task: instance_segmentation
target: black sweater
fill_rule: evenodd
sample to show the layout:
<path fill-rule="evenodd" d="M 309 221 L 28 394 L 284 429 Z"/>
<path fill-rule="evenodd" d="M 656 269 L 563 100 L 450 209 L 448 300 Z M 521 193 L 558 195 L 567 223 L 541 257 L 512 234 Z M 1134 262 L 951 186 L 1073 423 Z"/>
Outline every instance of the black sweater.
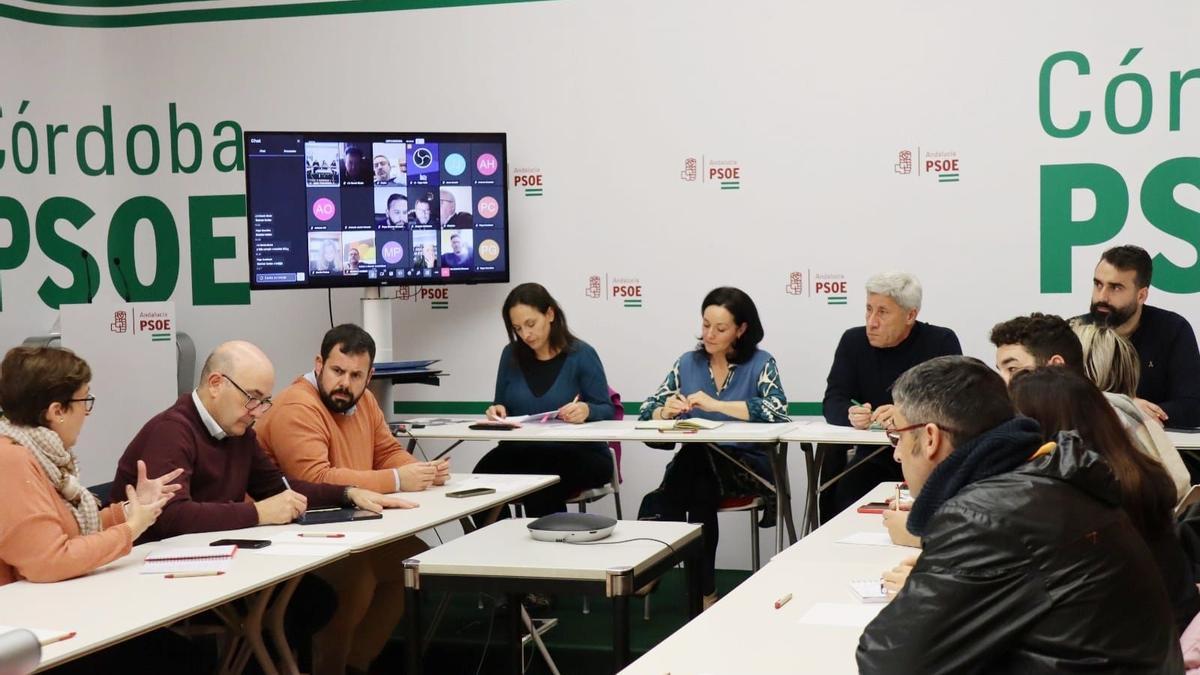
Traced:
<path fill-rule="evenodd" d="M 949 329 L 917 321 L 909 335 L 901 344 L 890 348 L 876 348 L 869 345 L 865 327 L 851 328 L 844 333 L 837 347 L 828 377 L 823 403 L 823 413 L 826 421 L 831 424 L 849 426 L 848 410 L 853 399 L 861 403 L 870 403 L 873 409 L 893 402 L 890 387 L 899 376 L 911 367 L 938 356 L 949 355 L 962 355 L 961 346 L 955 333 Z"/>
<path fill-rule="evenodd" d="M 1136 396 L 1158 404 L 1168 414 L 1167 427 L 1200 427 L 1200 354 L 1193 329 L 1183 316 L 1165 309 L 1144 305 L 1138 328 L 1129 338 L 1138 351 L 1141 367 L 1141 377 Z"/>

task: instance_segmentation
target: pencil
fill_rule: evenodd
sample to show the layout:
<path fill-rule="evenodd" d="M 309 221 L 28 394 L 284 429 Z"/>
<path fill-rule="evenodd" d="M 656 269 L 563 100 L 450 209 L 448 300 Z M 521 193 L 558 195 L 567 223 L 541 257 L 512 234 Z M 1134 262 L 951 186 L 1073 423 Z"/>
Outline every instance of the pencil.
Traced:
<path fill-rule="evenodd" d="M 199 577 L 218 576 L 223 575 L 225 571 L 198 571 L 194 572 L 187 572 L 167 574 L 164 578 L 169 579 L 173 579 Z"/>

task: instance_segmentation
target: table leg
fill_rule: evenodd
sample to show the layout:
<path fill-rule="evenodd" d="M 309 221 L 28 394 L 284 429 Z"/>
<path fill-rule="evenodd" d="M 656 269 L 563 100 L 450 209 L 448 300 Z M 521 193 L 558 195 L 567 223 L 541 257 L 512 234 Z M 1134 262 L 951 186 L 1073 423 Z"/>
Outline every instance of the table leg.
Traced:
<path fill-rule="evenodd" d="M 636 590 L 634 586 L 634 567 L 619 567 L 606 570 L 605 594 L 613 600 L 613 633 L 614 673 L 619 672 L 629 663 L 630 652 L 629 637 L 630 630 L 629 619 L 629 598 Z"/>
<path fill-rule="evenodd" d="M 270 656 L 263 640 L 263 621 L 266 610 L 275 588 L 274 586 L 257 593 L 249 599 L 247 614 L 243 619 L 246 640 L 250 646 L 256 660 L 265 675 L 278 675 L 278 671 Z"/>
<path fill-rule="evenodd" d="M 629 595 L 617 595 L 612 598 L 613 604 L 613 625 L 614 673 L 621 671 L 630 661 L 630 632 L 629 609 Z"/>
<path fill-rule="evenodd" d="M 405 598 L 406 654 L 407 667 L 406 672 L 410 675 L 421 675 L 422 667 L 422 638 L 421 634 L 419 561 L 412 559 L 403 561 L 404 570 Z"/>
<path fill-rule="evenodd" d="M 522 606 L 521 601 L 523 596 L 518 593 L 507 593 L 507 599 L 509 610 L 509 624 L 508 628 L 509 636 L 509 650 L 510 672 L 516 675 L 522 675 L 524 666 L 522 638 L 522 619 L 521 614 Z"/>
<path fill-rule="evenodd" d="M 805 454 L 807 471 L 808 493 L 805 513 L 804 534 L 809 534 L 818 526 L 820 515 L 820 472 L 823 465 L 825 453 L 829 451 L 822 444 L 812 443 L 809 451 Z"/>
<path fill-rule="evenodd" d="M 772 468 L 774 473 L 776 496 L 776 553 L 783 549 L 783 534 L 785 526 L 788 536 L 788 544 L 794 544 L 797 540 L 797 536 L 791 500 L 790 477 L 788 473 L 787 454 L 787 444 L 780 442 L 773 445 L 771 452 Z"/>
<path fill-rule="evenodd" d="M 701 565 L 700 559 L 703 554 L 702 546 L 693 546 L 693 554 L 684 561 L 687 587 L 687 610 L 689 619 L 694 618 L 699 615 L 702 609 L 702 590 Z"/>
<path fill-rule="evenodd" d="M 284 619 L 289 602 L 301 580 L 302 576 L 296 576 L 282 584 L 279 592 L 267 613 L 266 621 L 267 625 L 267 630 L 278 653 L 281 671 L 286 675 L 299 675 L 298 667 L 287 641 L 284 626 Z"/>

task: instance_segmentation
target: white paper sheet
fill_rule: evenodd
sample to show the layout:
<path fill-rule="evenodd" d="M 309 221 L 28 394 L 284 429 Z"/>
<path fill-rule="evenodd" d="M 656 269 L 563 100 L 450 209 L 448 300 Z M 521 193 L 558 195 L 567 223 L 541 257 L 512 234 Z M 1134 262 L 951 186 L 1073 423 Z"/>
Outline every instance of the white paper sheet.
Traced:
<path fill-rule="evenodd" d="M 845 544 L 861 545 L 880 546 L 894 546 L 888 533 L 884 532 L 861 532 L 850 535 L 836 541 L 836 543 Z"/>
<path fill-rule="evenodd" d="M 333 553 L 339 553 L 338 548 L 348 551 L 348 546 L 339 547 L 330 545 L 316 546 L 305 544 L 285 544 L 277 543 L 265 548 L 249 550 L 248 554 L 257 555 L 296 556 L 321 557 Z"/>
<path fill-rule="evenodd" d="M 877 615 L 884 605 L 878 604 L 851 604 L 829 603 L 816 603 L 805 612 L 798 620 L 799 624 L 808 625 L 841 626 L 855 628 L 865 628 Z"/>

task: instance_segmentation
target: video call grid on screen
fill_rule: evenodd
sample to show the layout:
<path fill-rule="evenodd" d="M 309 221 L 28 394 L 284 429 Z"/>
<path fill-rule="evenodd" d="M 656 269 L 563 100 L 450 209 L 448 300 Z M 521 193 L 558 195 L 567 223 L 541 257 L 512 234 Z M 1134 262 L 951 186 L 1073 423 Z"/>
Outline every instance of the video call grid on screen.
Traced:
<path fill-rule="evenodd" d="M 250 283 L 253 290 L 505 282 L 509 281 L 506 134 L 497 133 L 244 132 L 245 142 Z"/>

